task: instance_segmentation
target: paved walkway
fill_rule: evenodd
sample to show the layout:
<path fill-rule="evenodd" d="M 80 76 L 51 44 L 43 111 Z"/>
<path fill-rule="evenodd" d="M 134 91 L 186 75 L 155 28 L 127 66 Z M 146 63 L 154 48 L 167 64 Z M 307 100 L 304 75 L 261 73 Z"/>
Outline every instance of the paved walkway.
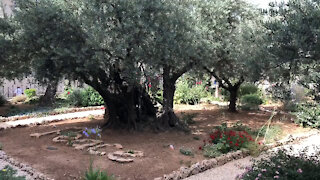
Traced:
<path fill-rule="evenodd" d="M 252 161 L 250 161 L 254 158 L 250 157 L 250 156 L 245 158 L 230 162 L 222 166 L 208 170 L 204 172 L 190 177 L 185 179 L 186 180 L 233 180 L 237 177 L 236 176 L 245 172 L 245 167 L 251 166 L 252 165 Z M 310 137 L 302 141 L 297 144 L 291 145 L 287 145 L 280 147 L 281 148 L 285 148 L 289 150 L 290 147 L 292 147 L 291 153 L 296 154 L 300 154 L 298 153 L 302 150 L 306 148 L 309 150 L 308 153 L 310 155 L 315 151 L 314 148 L 316 146 L 320 146 L 320 135 L 318 134 L 316 135 L 310 136 Z M 279 148 L 275 148 L 271 150 L 275 150 L 279 149 Z M 261 158 L 261 155 L 260 157 L 257 158 Z"/>
<path fill-rule="evenodd" d="M 43 117 L 37 118 L 33 118 L 21 120 L 11 121 L 5 122 L 1 122 L 0 125 L 0 129 L 12 128 L 14 127 L 21 126 L 25 126 L 37 124 L 42 124 L 47 122 L 51 122 L 60 121 L 67 119 L 80 118 L 88 117 L 90 115 L 96 116 L 100 115 L 104 115 L 105 111 L 103 110 L 90 110 L 92 111 L 87 111 L 71 113 L 56 115 Z"/>

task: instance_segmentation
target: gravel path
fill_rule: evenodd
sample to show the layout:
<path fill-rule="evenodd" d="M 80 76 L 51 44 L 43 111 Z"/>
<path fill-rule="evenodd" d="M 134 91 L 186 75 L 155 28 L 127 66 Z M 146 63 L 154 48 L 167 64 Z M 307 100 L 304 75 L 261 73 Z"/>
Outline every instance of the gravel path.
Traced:
<path fill-rule="evenodd" d="M 71 113 L 56 115 L 43 117 L 37 118 L 33 118 L 21 120 L 12 121 L 4 122 L 0 123 L 0 129 L 12 128 L 14 127 L 21 126 L 25 126 L 37 124 L 42 124 L 48 122 L 61 121 L 66 119 L 81 118 L 91 115 L 95 116 L 104 115 L 105 111 L 103 110 L 93 110 L 91 111 L 87 111 Z"/>
<path fill-rule="evenodd" d="M 253 158 L 249 156 L 245 158 L 233 161 L 225 164 L 225 165 L 205 171 L 205 172 L 195 175 L 185 179 L 186 180 L 233 180 L 237 177 L 236 176 L 245 172 L 245 167 L 251 166 Z M 299 154 L 303 149 L 307 148 L 310 155 L 314 152 L 314 147 L 319 146 L 320 146 L 320 135 L 316 134 L 309 137 L 305 139 L 297 144 L 290 145 L 286 145 L 281 147 L 275 148 L 269 151 L 274 151 L 280 148 L 285 148 L 287 149 L 292 148 L 291 153 L 295 154 Z M 260 158 L 266 155 L 262 155 L 257 158 Z"/>

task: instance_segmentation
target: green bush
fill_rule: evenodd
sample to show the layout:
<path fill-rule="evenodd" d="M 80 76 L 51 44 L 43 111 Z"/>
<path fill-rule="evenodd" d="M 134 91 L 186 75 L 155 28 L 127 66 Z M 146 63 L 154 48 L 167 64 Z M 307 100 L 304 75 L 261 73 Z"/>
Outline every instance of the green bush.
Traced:
<path fill-rule="evenodd" d="M 26 89 L 24 92 L 28 99 L 30 99 L 36 96 L 36 89 Z"/>
<path fill-rule="evenodd" d="M 238 91 L 238 96 L 240 100 L 243 96 L 251 94 L 259 94 L 260 97 L 262 95 L 260 95 L 261 93 L 259 89 L 256 85 L 252 84 L 244 84 L 242 85 L 241 85 Z M 229 91 L 226 90 L 222 88 L 221 91 L 221 95 L 222 95 L 224 100 L 227 101 L 229 101 L 230 95 Z"/>
<path fill-rule="evenodd" d="M 245 95 L 254 94 L 258 94 L 259 89 L 256 85 L 252 84 L 245 84 L 241 85 L 241 86 L 239 90 L 239 97 L 241 97 Z"/>
<path fill-rule="evenodd" d="M 307 103 L 299 105 L 298 110 L 298 112 L 294 113 L 297 117 L 295 121 L 295 123 L 299 124 L 304 127 L 320 128 L 320 106 L 316 104 L 310 103 Z"/>
<path fill-rule="evenodd" d="M 263 102 L 263 101 L 258 94 L 248 94 L 241 97 L 242 108 L 246 110 L 258 109 L 258 106 L 262 104 Z"/>
<path fill-rule="evenodd" d="M 179 150 L 181 154 L 185 155 L 186 156 L 193 156 L 194 155 L 191 149 L 187 148 L 180 148 L 180 150 Z"/>
<path fill-rule="evenodd" d="M 100 170 L 94 170 L 92 166 L 92 162 L 91 161 L 90 166 L 88 172 L 87 170 L 83 179 L 86 180 L 114 180 L 116 179 L 112 176 L 109 176 L 107 173 Z"/>
<path fill-rule="evenodd" d="M 204 155 L 208 157 L 214 157 L 219 155 L 220 154 L 229 153 L 227 152 L 239 150 L 243 148 L 247 149 L 253 145 L 251 144 L 256 144 L 254 140 L 254 138 L 248 131 L 244 130 L 239 130 L 237 129 L 241 127 L 240 126 L 234 127 L 236 128 L 231 127 L 227 127 L 227 123 L 225 123 L 220 126 L 216 127 L 216 129 L 209 135 L 210 139 L 207 145 L 206 143 L 204 147 L 199 147 L 199 149 L 203 149 L 204 151 Z M 259 146 L 256 147 L 259 148 Z M 242 125 L 241 128 L 243 127 Z"/>
<path fill-rule="evenodd" d="M 6 104 L 7 101 L 4 96 L 0 95 L 0 107 Z"/>
<path fill-rule="evenodd" d="M 202 98 L 204 98 L 210 95 L 210 93 L 205 89 L 205 85 L 201 84 L 197 85 L 189 85 L 189 83 L 187 81 L 183 80 L 181 81 L 179 81 L 176 86 L 176 90 L 174 98 L 174 102 L 177 104 L 198 104 Z"/>
<path fill-rule="evenodd" d="M 7 166 L 6 166 L 2 169 L 0 169 L 0 180 L 26 180 L 26 178 L 21 176 L 16 176 L 17 171 L 13 169 L 11 168 L 13 167 Z"/>
<path fill-rule="evenodd" d="M 68 103 L 71 105 L 81 107 L 93 106 L 102 105 L 104 104 L 104 100 L 103 99 L 98 92 L 93 89 L 93 88 L 90 87 L 85 89 L 80 89 L 68 90 L 66 94 L 67 98 L 66 98 Z"/>
<path fill-rule="evenodd" d="M 273 179 L 296 180 L 316 180 L 320 179 L 320 164 L 318 160 L 320 154 L 318 149 L 315 154 L 311 156 L 306 155 L 309 154 L 305 150 L 299 153 L 299 155 L 292 155 L 285 150 L 280 150 L 277 152 L 275 152 L 267 156 L 269 158 L 259 160 L 254 163 L 253 167 L 246 168 L 246 173 L 238 175 L 237 179 L 245 180 L 268 179 Z"/>

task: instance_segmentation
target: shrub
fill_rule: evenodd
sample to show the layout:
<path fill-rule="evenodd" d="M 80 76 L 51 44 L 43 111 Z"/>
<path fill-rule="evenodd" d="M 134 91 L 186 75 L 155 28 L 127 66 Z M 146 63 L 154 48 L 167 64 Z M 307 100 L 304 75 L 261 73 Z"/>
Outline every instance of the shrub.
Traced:
<path fill-rule="evenodd" d="M 241 98 L 242 108 L 246 110 L 250 110 L 257 109 L 259 108 L 257 107 L 263 103 L 263 101 L 258 94 L 249 94 L 245 95 Z"/>
<path fill-rule="evenodd" d="M 11 102 L 14 103 L 25 102 L 27 100 L 27 96 L 23 95 L 18 95 L 20 96 L 14 96 L 16 97 L 12 98 Z"/>
<path fill-rule="evenodd" d="M 84 180 L 113 180 L 116 179 L 112 176 L 109 176 L 107 173 L 100 170 L 94 170 L 92 166 L 92 163 L 91 163 L 88 171 L 86 171 L 84 178 Z"/>
<path fill-rule="evenodd" d="M 26 89 L 24 92 L 28 99 L 30 99 L 36 96 L 36 89 Z"/>
<path fill-rule="evenodd" d="M 191 149 L 187 148 L 180 148 L 180 153 L 186 156 L 193 156 L 194 155 Z"/>
<path fill-rule="evenodd" d="M 231 127 L 229 129 L 225 123 L 220 126 L 216 127 L 215 131 L 209 135 L 209 144 L 205 144 L 204 147 L 199 147 L 199 148 L 204 150 L 204 155 L 210 157 L 214 157 L 220 154 L 229 153 L 227 152 L 238 150 L 239 150 L 243 148 L 249 149 L 248 148 L 251 144 L 255 144 L 254 140 L 251 134 L 250 134 L 246 131 L 239 131 Z"/>
<path fill-rule="evenodd" d="M 216 144 L 218 145 L 214 144 L 208 144 L 203 147 L 203 152 L 204 156 L 210 158 L 214 158 L 219 156 L 223 154 L 220 151 L 220 150 L 219 146 L 221 145 Z"/>
<path fill-rule="evenodd" d="M 254 94 L 258 94 L 259 89 L 256 85 L 252 84 L 243 84 L 239 89 L 239 97 L 241 97 L 245 95 Z"/>
<path fill-rule="evenodd" d="M 1 170 L 0 171 L 0 180 L 25 180 L 27 179 L 23 176 L 16 176 L 17 171 L 13 169 L 11 168 L 13 167 L 11 167 L 7 165 L 8 166 L 6 166 Z"/>
<path fill-rule="evenodd" d="M 66 98 L 68 103 L 71 105 L 81 107 L 94 106 L 99 105 L 103 105 L 104 103 L 103 99 L 98 92 L 93 89 L 93 88 L 90 87 L 85 89 L 80 89 L 68 90 L 66 94 L 67 98 Z"/>
<path fill-rule="evenodd" d="M 311 156 L 307 155 L 307 151 L 305 150 L 299 153 L 299 155 L 293 155 L 285 150 L 280 150 L 277 152 L 275 152 L 267 156 L 268 158 L 260 160 L 255 162 L 252 168 L 247 168 L 247 171 L 245 173 L 238 176 L 237 179 L 247 180 L 266 179 L 277 179 L 300 180 L 315 180 L 320 179 L 320 165 L 318 159 L 320 154 L 318 149 L 316 153 Z"/>
<path fill-rule="evenodd" d="M 174 98 L 175 103 L 178 104 L 197 104 L 200 102 L 201 98 L 204 98 L 210 95 L 210 93 L 206 90 L 205 85 L 201 84 L 193 85 L 189 85 L 187 81 L 179 81 L 176 86 L 176 90 Z"/>
<path fill-rule="evenodd" d="M 7 101 L 4 96 L 0 95 L 0 106 L 1 106 L 5 105 Z"/>
<path fill-rule="evenodd" d="M 294 113 L 297 117 L 295 121 L 295 123 L 299 124 L 304 127 L 320 128 L 320 106 L 316 104 L 310 103 L 305 103 L 307 104 L 303 104 L 299 105 L 297 113 Z"/>

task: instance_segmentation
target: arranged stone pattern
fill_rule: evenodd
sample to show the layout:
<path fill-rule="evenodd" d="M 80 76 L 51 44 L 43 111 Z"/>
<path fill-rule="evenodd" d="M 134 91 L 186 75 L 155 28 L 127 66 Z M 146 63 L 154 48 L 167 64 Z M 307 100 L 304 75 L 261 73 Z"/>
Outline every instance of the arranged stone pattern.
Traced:
<path fill-rule="evenodd" d="M 169 174 L 167 174 L 162 177 L 155 178 L 154 180 L 178 180 L 182 179 L 198 174 L 207 170 L 213 168 L 224 165 L 225 164 L 231 161 L 243 158 L 249 156 L 249 151 L 245 150 L 239 150 L 235 152 L 230 152 L 226 154 L 224 154 L 218 157 L 193 164 L 190 168 L 186 167 L 181 167 L 180 169 Z M 320 131 L 316 130 L 314 130 L 306 134 L 294 135 L 290 135 L 285 138 L 282 140 L 278 141 L 275 143 L 266 145 L 267 149 L 265 150 L 281 146 L 302 140 L 314 135 L 320 134 Z"/>
<path fill-rule="evenodd" d="M 21 171 L 25 172 L 25 173 L 33 179 L 36 180 L 55 180 L 47 177 L 43 174 L 38 172 L 29 165 L 27 164 L 21 163 L 15 160 L 8 155 L 3 151 L 0 151 L 0 160 L 4 160 L 3 161 L 8 163 L 10 166 L 15 167 Z"/>

